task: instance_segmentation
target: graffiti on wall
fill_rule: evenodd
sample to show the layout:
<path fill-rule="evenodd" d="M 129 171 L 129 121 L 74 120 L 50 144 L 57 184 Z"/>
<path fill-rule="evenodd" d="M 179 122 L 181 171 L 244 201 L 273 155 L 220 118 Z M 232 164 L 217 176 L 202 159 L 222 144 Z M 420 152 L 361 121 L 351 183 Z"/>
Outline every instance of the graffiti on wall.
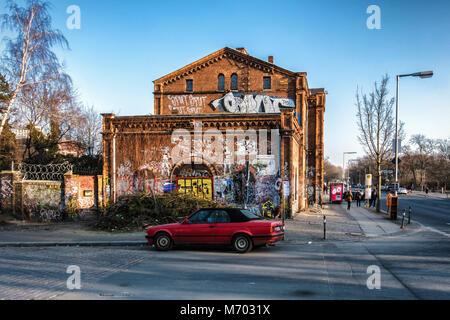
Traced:
<path fill-rule="evenodd" d="M 170 112 L 175 111 L 179 114 L 197 114 L 202 112 L 203 108 L 207 106 L 206 102 L 207 96 L 201 96 L 199 97 L 191 95 L 174 95 L 176 96 L 169 95 L 168 98 L 170 101 L 169 108 Z"/>
<path fill-rule="evenodd" d="M 258 94 L 245 95 L 241 93 L 234 93 L 230 92 L 223 97 L 212 102 L 211 105 L 214 110 L 226 111 L 233 113 L 280 113 L 280 107 L 286 107 L 295 108 L 295 103 L 293 99 L 289 98 L 281 98 Z"/>
<path fill-rule="evenodd" d="M 4 199 L 8 199 L 12 197 L 13 189 L 13 185 L 11 180 L 7 178 L 1 178 L 0 183 L 1 183 L 0 187 L 1 189 L 0 198 Z"/>
<path fill-rule="evenodd" d="M 43 221 L 57 220 L 62 219 L 62 211 L 63 207 L 61 201 L 61 183 L 55 183 L 51 184 L 47 183 L 27 183 L 23 185 L 23 204 L 29 218 L 36 218 Z"/>

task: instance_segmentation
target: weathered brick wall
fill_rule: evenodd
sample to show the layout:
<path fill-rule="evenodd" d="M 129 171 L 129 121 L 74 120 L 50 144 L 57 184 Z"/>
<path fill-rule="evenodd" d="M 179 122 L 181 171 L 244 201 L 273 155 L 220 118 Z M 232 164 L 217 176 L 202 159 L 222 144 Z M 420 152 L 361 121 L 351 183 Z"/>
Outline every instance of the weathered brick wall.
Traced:
<path fill-rule="evenodd" d="M 11 213 L 20 218 L 24 218 L 42 221 L 46 221 L 61 220 L 67 207 L 69 200 L 75 199 L 78 211 L 78 216 L 81 217 L 90 212 L 97 209 L 99 203 L 104 203 L 104 194 L 105 186 L 102 176 L 89 176 L 65 175 L 65 182 L 45 181 L 22 181 L 20 172 L 14 172 L 4 171 L 0 173 L 0 200 L 2 213 Z"/>
<path fill-rule="evenodd" d="M 0 175 L 0 208 L 3 213 L 13 213 L 14 197 L 14 185 L 16 181 L 19 181 L 19 172 L 3 171 Z"/>
<path fill-rule="evenodd" d="M 178 184 L 178 178 L 185 176 L 186 168 L 180 169 L 170 155 L 171 151 L 176 144 L 171 139 L 171 134 L 178 129 L 189 130 L 193 135 L 194 123 L 202 122 L 203 129 L 214 128 L 225 134 L 228 129 L 239 130 L 279 129 L 281 135 L 279 149 L 279 171 L 267 173 L 263 165 L 251 161 L 251 190 L 243 189 L 243 165 L 235 165 L 231 169 L 223 165 L 209 165 L 207 160 L 196 164 L 191 171 L 204 171 L 213 178 L 214 199 L 232 204 L 242 204 L 244 196 L 250 198 L 250 202 L 258 210 L 269 201 L 278 207 L 282 204 L 281 198 L 280 181 L 289 181 L 288 210 L 294 214 L 306 208 L 308 166 L 314 167 L 312 180 L 317 184 L 317 174 L 321 161 L 313 158 L 322 154 L 315 144 L 320 142 L 317 132 L 323 133 L 323 125 L 315 115 L 308 119 L 307 115 L 310 98 L 317 95 L 311 93 L 306 80 L 306 73 L 289 71 L 268 62 L 250 56 L 243 51 L 225 48 L 155 81 L 154 103 L 156 116 L 117 117 L 112 114 L 105 114 L 103 123 L 104 189 L 105 197 L 115 200 L 119 196 L 142 191 L 163 192 L 166 185 Z M 270 77 L 271 89 L 263 89 L 264 77 Z M 237 74 L 237 88 L 232 88 L 231 80 L 233 74 Z M 219 75 L 224 75 L 224 89 L 219 88 Z M 315 132 L 308 145 L 307 137 L 310 129 Z M 187 89 L 187 79 L 193 82 L 192 92 Z M 199 151 L 191 150 L 193 160 Z M 313 153 L 312 159 L 307 159 L 309 151 Z M 260 156 L 259 161 L 268 161 Z"/>
<path fill-rule="evenodd" d="M 280 204 L 280 191 L 277 187 L 278 177 L 275 161 L 280 161 L 275 155 L 271 156 L 272 149 L 278 153 L 278 138 L 274 140 L 277 145 L 272 148 L 271 130 L 282 127 L 280 115 L 254 114 L 256 115 L 240 115 L 226 120 L 220 116 L 196 117 L 192 116 L 188 117 L 175 116 L 165 117 L 137 117 L 132 119 L 128 117 L 118 117 L 107 115 L 103 121 L 112 123 L 103 125 L 111 130 L 104 133 L 106 150 L 109 156 L 105 158 L 104 177 L 109 176 L 112 190 L 114 190 L 114 177 L 117 197 L 138 192 L 164 192 L 164 186 L 170 184 L 177 184 L 177 178 L 192 177 L 200 173 L 201 177 L 212 178 L 211 185 L 214 200 L 242 205 L 246 202 L 252 206 L 255 212 L 261 212 L 262 206 L 269 201 L 277 208 Z M 208 157 L 210 145 L 207 141 L 207 133 L 203 132 L 201 150 L 196 149 L 194 141 L 195 133 L 194 127 L 191 123 L 201 121 L 204 128 L 216 128 L 226 140 L 228 131 L 235 128 L 237 137 L 233 145 L 236 156 L 236 163 L 229 165 L 225 163 L 216 163 Z M 172 142 L 172 132 L 181 125 L 188 131 L 192 142 L 190 151 L 185 151 L 189 156 L 189 164 L 192 155 L 196 155 L 194 161 L 199 164 L 183 166 L 172 158 L 172 149 L 178 144 Z M 242 143 L 247 137 L 251 139 L 256 138 L 255 143 L 256 148 L 260 133 L 259 129 L 265 131 L 267 135 L 267 147 L 269 155 L 256 156 L 257 149 L 252 149 L 250 158 L 246 158 L 246 153 L 242 148 Z M 245 160 L 250 160 L 250 187 L 247 192 L 245 185 L 246 168 Z M 114 174 L 112 148 L 115 139 L 115 161 L 116 169 Z M 248 128 L 253 129 L 256 135 L 252 136 Z M 238 135 L 238 130 L 242 131 L 243 135 Z M 114 130 L 115 126 L 116 134 L 114 139 Z M 190 169 L 194 167 L 195 173 Z"/>
<path fill-rule="evenodd" d="M 24 181 L 20 183 L 22 188 L 21 200 L 22 213 L 30 219 L 45 220 L 57 220 L 62 218 L 63 210 L 64 208 L 62 199 L 63 191 L 61 182 L 39 181 Z"/>
<path fill-rule="evenodd" d="M 322 198 L 323 200 L 323 187 L 324 179 L 323 175 L 324 147 L 324 142 L 323 138 L 324 130 L 324 115 L 325 93 L 318 93 L 311 97 L 310 98 L 308 112 L 308 148 L 309 152 L 308 159 L 308 170 L 309 174 L 308 185 L 310 189 L 310 194 L 315 202 L 317 202 Z"/>
<path fill-rule="evenodd" d="M 64 175 L 64 198 L 65 206 L 68 207 L 73 204 L 69 202 L 75 202 L 76 207 L 79 216 L 84 216 L 84 215 L 94 211 L 98 208 L 98 204 L 103 202 L 103 198 L 102 181 L 102 177 L 92 176 L 83 176 L 68 174 Z"/>
<path fill-rule="evenodd" d="M 225 48 L 211 55 L 193 63 L 176 72 L 155 81 L 155 114 L 197 114 L 219 112 L 223 112 L 223 110 L 212 108 L 212 102 L 223 97 L 230 92 L 245 94 L 271 96 L 282 98 L 290 98 L 295 103 L 300 89 L 304 91 L 304 83 L 301 79 L 306 75 L 302 73 L 295 73 L 278 67 L 270 63 L 236 51 L 229 48 Z M 271 89 L 264 89 L 264 77 L 270 77 Z M 219 91 L 219 75 L 224 75 L 224 89 Z M 193 92 L 187 91 L 186 80 L 193 80 Z M 237 75 L 237 88 L 232 88 L 231 79 L 233 74 Z"/>

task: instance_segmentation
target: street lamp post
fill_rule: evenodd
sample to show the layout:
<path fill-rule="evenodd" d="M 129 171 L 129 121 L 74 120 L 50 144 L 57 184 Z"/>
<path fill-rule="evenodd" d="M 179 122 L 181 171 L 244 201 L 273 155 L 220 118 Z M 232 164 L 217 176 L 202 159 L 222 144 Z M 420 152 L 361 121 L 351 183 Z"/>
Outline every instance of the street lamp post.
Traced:
<path fill-rule="evenodd" d="M 397 79 L 396 100 L 396 115 L 395 136 L 395 183 L 398 184 L 398 155 L 399 151 L 398 134 L 398 126 L 399 98 L 399 82 L 400 78 L 407 77 L 419 77 L 422 79 L 426 78 L 430 78 L 434 75 L 434 71 L 426 71 L 422 72 L 418 72 L 409 74 L 397 75 Z M 395 190 L 395 196 L 397 196 L 397 190 Z"/>
<path fill-rule="evenodd" d="M 350 179 L 350 163 L 352 162 L 356 162 L 359 160 L 355 159 L 352 159 L 348 160 L 347 179 L 349 185 Z"/>
<path fill-rule="evenodd" d="M 345 182 L 345 155 L 348 154 L 355 154 L 358 152 L 344 152 L 343 155 L 343 182 Z"/>

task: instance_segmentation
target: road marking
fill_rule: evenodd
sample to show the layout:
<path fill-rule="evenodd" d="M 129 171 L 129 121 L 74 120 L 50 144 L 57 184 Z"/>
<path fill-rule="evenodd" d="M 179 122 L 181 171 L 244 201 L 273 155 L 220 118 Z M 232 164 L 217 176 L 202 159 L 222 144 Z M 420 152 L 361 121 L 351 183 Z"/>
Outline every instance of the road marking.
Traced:
<path fill-rule="evenodd" d="M 411 220 L 411 221 L 416 223 L 420 225 L 421 227 L 422 228 L 429 231 L 437 233 L 450 238 L 450 234 L 446 234 L 448 233 L 443 232 L 431 227 L 427 227 L 425 226 L 421 223 L 417 221 L 413 220 Z"/>
<path fill-rule="evenodd" d="M 428 229 L 430 231 L 443 235 L 450 238 L 450 234 L 448 234 L 439 230 L 435 229 L 431 227 L 426 227 L 426 229 Z"/>

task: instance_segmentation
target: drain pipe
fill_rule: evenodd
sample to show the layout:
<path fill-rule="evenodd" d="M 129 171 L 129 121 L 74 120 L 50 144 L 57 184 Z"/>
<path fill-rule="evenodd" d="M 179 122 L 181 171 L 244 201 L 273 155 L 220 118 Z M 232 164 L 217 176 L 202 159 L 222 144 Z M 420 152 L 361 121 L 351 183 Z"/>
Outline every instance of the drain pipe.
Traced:
<path fill-rule="evenodd" d="M 112 158 L 113 156 L 113 173 L 112 177 L 113 193 L 113 203 L 116 203 L 117 196 L 116 185 L 117 185 L 116 180 L 116 136 L 117 130 L 118 129 L 114 128 L 112 152 L 113 153 Z"/>

